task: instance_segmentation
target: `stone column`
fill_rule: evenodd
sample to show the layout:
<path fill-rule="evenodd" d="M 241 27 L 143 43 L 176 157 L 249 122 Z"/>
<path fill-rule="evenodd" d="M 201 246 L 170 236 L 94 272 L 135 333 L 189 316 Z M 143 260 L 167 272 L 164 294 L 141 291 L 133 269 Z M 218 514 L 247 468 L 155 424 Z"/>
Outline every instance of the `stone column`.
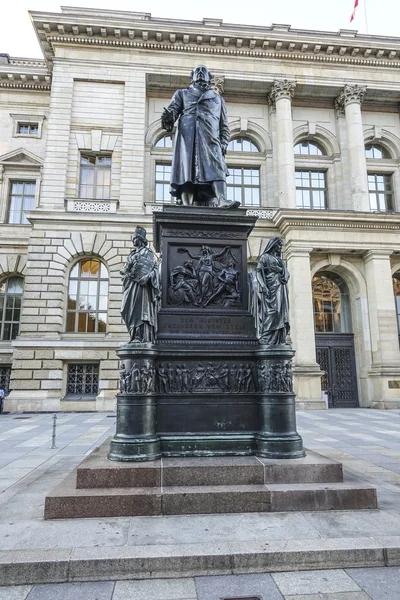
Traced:
<path fill-rule="evenodd" d="M 285 80 L 281 81 L 275 80 L 271 91 L 268 96 L 268 103 L 276 105 L 276 137 L 278 172 L 278 203 L 281 208 L 296 208 L 295 167 L 293 145 L 293 128 L 292 121 L 291 100 L 294 94 L 296 83 Z"/>
<path fill-rule="evenodd" d="M 372 361 L 371 369 L 369 374 L 371 385 L 369 392 L 369 405 L 376 408 L 400 408 L 400 389 L 393 387 L 391 382 L 400 380 L 400 356 L 398 332 L 396 317 L 395 303 L 393 293 L 390 259 L 391 251 L 386 249 L 374 249 L 366 252 L 364 256 L 365 273 L 367 285 L 368 307 L 370 326 Z"/>
<path fill-rule="evenodd" d="M 336 106 L 345 111 L 349 162 L 349 174 L 352 205 L 352 210 L 370 212 L 368 188 L 367 169 L 361 110 L 361 106 L 364 96 L 366 90 L 366 86 L 361 86 L 357 85 L 346 85 L 336 100 Z"/>
<path fill-rule="evenodd" d="M 313 310 L 310 263 L 310 253 L 313 248 L 297 246 L 289 242 L 285 250 L 285 257 L 290 275 L 289 284 L 290 318 L 291 329 L 290 334 L 293 347 L 296 352 L 294 373 L 295 377 L 295 391 L 297 395 L 297 403 L 301 408 L 318 409 L 325 409 L 325 404 L 322 400 L 320 380 L 322 373 L 316 360 L 315 343 L 315 334 Z"/>

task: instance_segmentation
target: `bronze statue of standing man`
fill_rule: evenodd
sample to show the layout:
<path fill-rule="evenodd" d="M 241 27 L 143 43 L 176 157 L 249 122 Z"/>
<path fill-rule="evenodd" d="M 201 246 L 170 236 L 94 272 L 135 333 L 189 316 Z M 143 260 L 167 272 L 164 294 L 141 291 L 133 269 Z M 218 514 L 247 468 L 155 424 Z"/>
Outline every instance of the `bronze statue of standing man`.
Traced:
<path fill-rule="evenodd" d="M 143 343 L 154 342 L 157 325 L 157 311 L 160 294 L 160 280 L 157 260 L 153 252 L 147 247 L 146 230 L 138 225 L 132 239 L 134 249 L 128 256 L 125 266 L 120 272 L 123 279 L 123 296 L 121 310 L 122 317 L 130 334 L 130 343 Z"/>
<path fill-rule="evenodd" d="M 207 66 L 199 65 L 191 72 L 191 83 L 188 88 L 176 91 L 169 106 L 165 108 L 161 118 L 164 130 L 172 131 L 176 120 L 179 119 L 176 136 L 171 176 L 171 195 L 175 197 L 177 204 L 205 206 L 218 206 L 226 208 L 237 208 L 241 203 L 227 200 L 226 183 L 227 169 L 224 158 L 230 138 L 225 101 L 211 88 L 212 74 Z"/>

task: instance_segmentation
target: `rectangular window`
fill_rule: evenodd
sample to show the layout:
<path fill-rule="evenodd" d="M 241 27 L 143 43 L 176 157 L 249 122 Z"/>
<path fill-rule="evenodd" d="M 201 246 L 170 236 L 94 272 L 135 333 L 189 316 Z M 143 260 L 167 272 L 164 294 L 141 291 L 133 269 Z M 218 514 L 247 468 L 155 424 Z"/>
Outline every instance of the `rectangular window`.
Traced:
<path fill-rule="evenodd" d="M 72 363 L 68 364 L 67 381 L 67 395 L 76 395 L 88 397 L 89 396 L 95 397 L 98 393 L 99 385 L 99 364 L 91 363 L 78 363 L 76 364 Z"/>
<path fill-rule="evenodd" d="M 155 186 L 155 201 L 162 203 L 167 203 L 171 202 L 172 198 L 170 194 L 171 165 L 169 164 L 156 163 Z"/>
<path fill-rule="evenodd" d="M 242 206 L 260 206 L 260 170 L 257 168 L 233 167 L 229 169 L 229 175 L 227 178 L 227 198 L 231 201 L 239 201 Z"/>
<path fill-rule="evenodd" d="M 6 395 L 7 395 L 11 392 L 10 386 L 11 370 L 11 366 L 1 366 L 0 369 L 0 386 L 2 386 Z"/>
<path fill-rule="evenodd" d="M 33 210 L 35 206 L 35 190 L 36 184 L 33 182 L 16 181 L 11 183 L 9 203 L 9 207 L 8 222 L 14 224 L 30 224 L 26 218 L 25 211 Z"/>
<path fill-rule="evenodd" d="M 393 211 L 393 195 L 392 176 L 374 173 L 368 173 L 368 183 L 369 191 L 370 207 L 372 212 L 389 212 Z"/>
<path fill-rule="evenodd" d="M 80 186 L 79 197 L 83 199 L 89 199 L 106 200 L 110 199 L 111 177 L 111 156 L 87 155 L 82 154 L 80 164 Z"/>
<path fill-rule="evenodd" d="M 310 171 L 296 170 L 295 174 L 296 178 L 296 204 L 297 208 L 312 209 L 322 210 L 327 208 L 327 196 L 326 173 L 325 171 Z"/>
<path fill-rule="evenodd" d="M 17 131 L 18 135 L 27 136 L 38 136 L 39 130 L 39 124 L 37 123 L 24 123 L 18 122 L 17 127 Z"/>

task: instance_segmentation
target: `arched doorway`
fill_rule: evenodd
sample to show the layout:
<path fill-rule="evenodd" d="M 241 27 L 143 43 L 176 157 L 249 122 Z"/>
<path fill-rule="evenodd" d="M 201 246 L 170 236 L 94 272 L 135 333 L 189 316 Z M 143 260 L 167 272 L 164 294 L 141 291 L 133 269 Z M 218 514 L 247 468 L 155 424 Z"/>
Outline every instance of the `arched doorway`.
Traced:
<path fill-rule="evenodd" d="M 358 395 L 356 366 L 349 293 L 348 286 L 342 278 L 335 273 L 320 271 L 313 277 L 312 284 L 314 318 L 317 361 L 324 373 L 321 380 L 322 390 L 328 394 L 328 407 L 333 408 L 350 408 L 358 406 Z"/>

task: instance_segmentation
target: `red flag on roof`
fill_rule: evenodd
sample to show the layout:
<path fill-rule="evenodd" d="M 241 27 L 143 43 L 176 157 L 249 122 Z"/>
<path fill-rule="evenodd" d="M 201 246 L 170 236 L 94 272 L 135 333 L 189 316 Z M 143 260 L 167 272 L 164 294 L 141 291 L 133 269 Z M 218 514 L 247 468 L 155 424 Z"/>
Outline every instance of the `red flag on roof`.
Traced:
<path fill-rule="evenodd" d="M 351 15 L 350 22 L 352 22 L 354 20 L 355 16 L 356 9 L 359 3 L 359 0 L 355 0 L 354 5 L 353 11 Z"/>

